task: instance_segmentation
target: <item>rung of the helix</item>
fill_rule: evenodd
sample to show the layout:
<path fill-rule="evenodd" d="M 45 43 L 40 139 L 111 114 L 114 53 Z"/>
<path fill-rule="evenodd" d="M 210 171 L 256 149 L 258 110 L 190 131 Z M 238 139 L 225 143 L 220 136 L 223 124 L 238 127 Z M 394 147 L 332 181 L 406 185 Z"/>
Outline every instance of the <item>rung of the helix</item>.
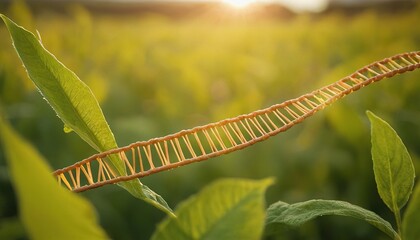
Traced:
<path fill-rule="evenodd" d="M 159 172 L 195 162 L 201 161 L 241 149 L 254 144 L 286 130 L 297 124 L 329 104 L 371 83 L 402 73 L 420 68 L 420 52 L 411 52 L 397 55 L 371 64 L 340 80 L 310 93 L 258 111 L 183 131 L 170 135 L 145 141 L 137 142 L 125 147 L 111 150 L 94 155 L 68 167 L 53 172 L 60 184 L 64 184 L 68 189 L 78 192 L 98 187 L 104 185 L 144 177 Z M 127 173 L 124 177 L 116 174 L 105 158 L 115 154 L 124 163 Z"/>

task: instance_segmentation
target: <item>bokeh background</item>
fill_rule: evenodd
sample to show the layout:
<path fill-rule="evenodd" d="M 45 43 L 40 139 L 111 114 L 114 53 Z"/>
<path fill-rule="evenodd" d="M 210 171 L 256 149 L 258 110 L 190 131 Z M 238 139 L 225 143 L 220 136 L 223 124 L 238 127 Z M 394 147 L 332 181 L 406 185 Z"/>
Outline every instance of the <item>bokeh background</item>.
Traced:
<path fill-rule="evenodd" d="M 48 2 L 0 1 L 0 11 L 31 31 L 40 33 L 44 46 L 91 87 L 99 102 L 120 146 L 170 133 L 245 113 L 296 97 L 339 79 L 372 62 L 402 52 L 420 50 L 420 5 L 417 1 L 326 1 L 316 7 L 294 6 L 285 7 L 274 2 L 267 2 L 238 7 L 222 2 L 148 2 L 118 1 L 74 2 L 70 1 Z M 232 177 L 258 179 L 275 176 L 276 184 L 267 191 L 267 205 L 280 200 L 292 203 L 316 198 L 344 200 L 374 211 L 393 223 L 393 217 L 379 198 L 374 180 L 370 152 L 370 126 L 364 111 L 370 110 L 390 123 L 402 137 L 415 163 L 418 176 L 420 169 L 420 70 L 383 81 L 349 96 L 288 131 L 244 150 L 142 179 L 144 183 L 163 196 L 172 208 L 216 179 Z M 0 24 L 0 104 L 13 126 L 41 152 L 53 169 L 64 167 L 96 153 L 74 133 L 64 133 L 62 124 L 28 78 L 13 48 L 4 24 Z M 136 199 L 117 186 L 107 186 L 81 194 L 92 202 L 96 209 L 102 225 L 112 239 L 148 239 L 165 215 L 158 210 Z M 385 235 L 365 222 L 341 217 L 324 217 L 296 229 L 286 229 L 266 239 L 386 239 Z M 0 147 L 0 239 L 28 239 L 18 216 L 17 201 L 10 179 L 3 152 Z"/>

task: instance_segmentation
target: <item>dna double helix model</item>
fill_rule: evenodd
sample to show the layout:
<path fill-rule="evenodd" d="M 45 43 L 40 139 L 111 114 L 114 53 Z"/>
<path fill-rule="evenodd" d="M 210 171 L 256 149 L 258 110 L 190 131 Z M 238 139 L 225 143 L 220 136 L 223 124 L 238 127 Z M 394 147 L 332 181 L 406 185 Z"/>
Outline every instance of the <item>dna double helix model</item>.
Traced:
<path fill-rule="evenodd" d="M 102 186 L 144 177 L 152 174 L 215 157 L 245 148 L 289 129 L 335 101 L 370 84 L 402 73 L 420 68 L 420 51 L 400 54 L 373 63 L 362 68 L 350 75 L 336 82 L 294 99 L 246 114 L 186 130 L 166 136 L 138 142 L 119 148 L 99 153 L 65 168 L 57 170 L 53 173 L 59 182 L 72 191 L 79 192 Z M 127 175 L 119 175 L 106 159 L 113 155 L 118 157 L 124 164 Z"/>

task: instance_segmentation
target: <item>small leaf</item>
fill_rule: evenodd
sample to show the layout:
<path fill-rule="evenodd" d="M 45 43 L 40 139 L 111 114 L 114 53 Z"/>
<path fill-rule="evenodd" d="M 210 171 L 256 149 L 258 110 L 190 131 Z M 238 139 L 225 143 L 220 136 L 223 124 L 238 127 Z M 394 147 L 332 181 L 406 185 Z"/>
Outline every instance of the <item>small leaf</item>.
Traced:
<path fill-rule="evenodd" d="M 77 133 L 80 137 L 95 149 L 100 152 L 112 149 L 117 148 L 117 144 L 99 105 L 96 99 L 88 86 L 79 79 L 76 74 L 66 67 L 44 48 L 37 38 L 30 32 L 15 23 L 5 16 L 0 14 L 8 29 L 12 38 L 14 46 L 27 71 L 28 75 L 57 114 L 65 124 L 64 131 L 71 129 Z M 134 196 L 145 201 L 170 214 L 174 214 L 163 198 L 144 185 L 137 179 L 127 182 L 118 184 L 127 190 Z M 119 175 L 126 175 L 125 165 L 117 155 L 113 155 L 106 159 Z"/>
<path fill-rule="evenodd" d="M 386 221 L 373 212 L 347 202 L 331 200 L 312 200 L 293 204 L 288 204 L 280 201 L 271 205 L 267 211 L 267 216 L 266 225 L 271 231 L 279 227 L 279 224 L 282 224 L 294 227 L 299 226 L 317 217 L 328 215 L 343 216 L 351 217 L 366 221 L 379 229 L 394 239 L 399 239 L 398 234 L 393 229 L 390 223 Z"/>
<path fill-rule="evenodd" d="M 260 239 L 263 230 L 264 220 L 264 194 L 267 187 L 273 183 L 272 179 L 268 179 L 257 181 L 230 179 L 218 181 L 208 186 L 199 193 L 180 204 L 176 211 L 177 218 L 167 218 L 160 224 L 151 239 L 166 239 L 170 240 L 175 239 Z"/>
<path fill-rule="evenodd" d="M 380 196 L 387 206 L 396 214 L 407 202 L 411 193 L 414 184 L 415 172 L 412 160 L 405 146 L 400 138 L 392 127 L 387 123 L 369 111 L 366 111 L 371 123 L 371 132 L 373 168 L 378 191 Z"/>
<path fill-rule="evenodd" d="M 31 239 L 107 239 L 106 235 L 97 222 L 95 213 L 90 203 L 81 197 L 60 187 L 51 175 L 51 170 L 46 164 L 42 156 L 14 132 L 7 123 L 3 122 L 0 117 L 0 140 L 3 144 L 7 161 L 16 193 L 19 201 L 19 210 L 22 221 Z"/>
<path fill-rule="evenodd" d="M 412 198 L 411 198 L 404 215 L 402 226 L 403 239 L 406 240 L 416 240 L 420 239 L 420 229 L 418 224 L 420 223 L 420 184 L 417 184 L 414 191 Z"/>

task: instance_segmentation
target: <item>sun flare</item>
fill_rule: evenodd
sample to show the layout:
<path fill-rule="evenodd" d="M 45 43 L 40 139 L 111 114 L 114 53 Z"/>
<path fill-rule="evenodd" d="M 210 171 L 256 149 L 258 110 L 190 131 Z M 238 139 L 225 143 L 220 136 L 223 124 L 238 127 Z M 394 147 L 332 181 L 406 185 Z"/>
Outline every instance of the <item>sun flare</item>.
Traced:
<path fill-rule="evenodd" d="M 222 2 L 223 2 L 234 7 L 241 8 L 248 6 L 251 3 L 256 1 L 254 0 L 222 0 Z"/>

